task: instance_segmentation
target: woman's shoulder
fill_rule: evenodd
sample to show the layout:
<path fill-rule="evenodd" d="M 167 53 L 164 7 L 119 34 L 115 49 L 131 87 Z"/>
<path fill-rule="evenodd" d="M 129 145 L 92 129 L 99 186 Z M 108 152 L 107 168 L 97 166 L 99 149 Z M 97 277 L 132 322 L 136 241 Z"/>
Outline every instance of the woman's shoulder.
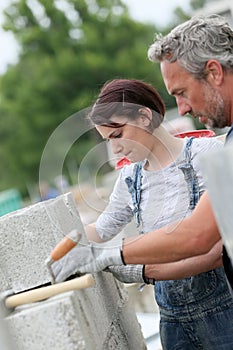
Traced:
<path fill-rule="evenodd" d="M 130 176 L 132 178 L 134 177 L 137 170 L 138 169 L 143 168 L 144 163 L 145 165 L 146 160 L 142 160 L 144 161 L 128 164 L 130 165 L 125 165 L 121 170 L 121 177 L 125 177 L 123 178 Z"/>
<path fill-rule="evenodd" d="M 125 178 L 125 177 L 130 176 L 132 177 L 134 172 L 134 169 L 137 163 L 132 163 L 127 165 L 126 165 L 123 167 L 122 168 L 120 171 L 121 176 Z"/>
<path fill-rule="evenodd" d="M 220 148 L 224 147 L 224 142 L 220 140 L 215 137 L 201 137 L 199 138 L 194 138 L 193 141 L 193 149 L 197 151 L 207 151 L 213 149 L 222 149 Z"/>

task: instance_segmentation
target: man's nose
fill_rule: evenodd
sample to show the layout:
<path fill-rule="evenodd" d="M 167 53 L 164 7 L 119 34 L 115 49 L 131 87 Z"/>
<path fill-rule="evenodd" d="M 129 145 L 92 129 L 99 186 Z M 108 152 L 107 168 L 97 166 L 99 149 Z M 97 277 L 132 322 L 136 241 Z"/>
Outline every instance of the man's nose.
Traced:
<path fill-rule="evenodd" d="M 182 101 L 178 98 L 176 98 L 177 105 L 178 109 L 180 115 L 183 116 L 190 112 L 191 110 L 191 108 L 186 102 Z"/>

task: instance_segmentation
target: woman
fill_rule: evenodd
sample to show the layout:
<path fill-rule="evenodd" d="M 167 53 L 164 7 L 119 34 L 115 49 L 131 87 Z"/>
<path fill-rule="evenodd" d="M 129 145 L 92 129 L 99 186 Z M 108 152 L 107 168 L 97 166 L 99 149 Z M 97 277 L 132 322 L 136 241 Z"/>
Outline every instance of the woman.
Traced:
<path fill-rule="evenodd" d="M 199 168 L 199 155 L 211 149 L 222 147 L 222 143 L 213 138 L 205 138 L 195 139 L 191 138 L 179 139 L 168 133 L 161 124 L 165 113 L 165 105 L 157 92 L 151 85 L 136 80 L 116 79 L 105 84 L 101 90 L 99 96 L 90 113 L 89 117 L 97 130 L 103 138 L 109 141 L 114 154 L 127 157 L 132 164 L 124 167 L 121 171 L 111 195 L 108 206 L 99 217 L 96 223 L 86 227 L 88 239 L 97 242 L 104 242 L 116 236 L 134 217 L 139 233 L 143 234 L 172 222 L 180 220 L 191 213 L 201 195 L 205 189 L 204 181 Z M 233 311 L 233 302 L 226 283 L 221 260 L 221 241 L 208 254 L 184 260 L 176 263 L 144 266 L 140 265 L 118 266 L 110 266 L 107 270 L 113 273 L 115 277 L 124 282 L 140 282 L 151 283 L 155 285 L 155 297 L 160 310 L 160 333 L 163 350 L 220 349 L 232 349 L 233 343 L 232 337 L 226 340 L 226 334 L 232 334 L 232 322 L 229 310 Z M 64 271 L 78 251 L 70 252 L 62 263 Z M 57 281 L 65 278 L 60 272 L 56 271 Z M 225 336 L 225 344 L 220 343 Z"/>

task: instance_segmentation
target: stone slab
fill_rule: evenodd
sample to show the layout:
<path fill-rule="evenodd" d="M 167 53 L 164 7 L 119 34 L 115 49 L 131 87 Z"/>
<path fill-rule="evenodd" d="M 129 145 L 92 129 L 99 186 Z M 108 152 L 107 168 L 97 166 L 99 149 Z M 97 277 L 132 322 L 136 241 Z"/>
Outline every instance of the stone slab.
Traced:
<path fill-rule="evenodd" d="M 110 273 L 101 272 L 94 275 L 95 281 L 94 287 L 64 294 L 36 303 L 21 306 L 8 313 L 5 319 L 13 340 L 18 345 L 13 350 L 68 350 L 85 349 L 92 350 L 131 349 L 144 350 L 146 346 L 134 309 L 129 300 L 128 294 L 122 284 L 114 279 Z M 73 198 L 71 194 L 65 194 L 54 199 L 36 204 L 4 216 L 0 218 L 0 276 L 3 280 L 1 287 L 6 293 L 6 288 L 15 293 L 42 286 L 50 281 L 51 277 L 48 272 L 45 261 L 54 246 L 70 231 L 75 228 L 83 234 L 82 243 L 86 242 L 83 226 Z"/>
<path fill-rule="evenodd" d="M 15 293 L 36 287 L 50 282 L 51 277 L 46 266 L 45 261 L 56 244 L 72 229 L 77 228 L 83 235 L 82 242 L 86 241 L 83 226 L 78 213 L 75 203 L 71 194 L 67 193 L 54 199 L 38 203 L 0 217 L 0 273 L 3 277 L 2 281 L 0 285 L 1 291 L 7 288 L 12 289 Z"/>
<path fill-rule="evenodd" d="M 14 312 L 5 318 L 11 333 L 13 341 L 19 345 L 13 350 L 42 350 L 46 349 L 53 350 L 83 350 L 106 350 L 117 349 L 126 350 L 130 349 L 145 350 L 146 348 L 145 343 L 133 306 L 130 304 L 127 291 L 124 289 L 122 284 L 118 282 L 108 273 L 102 273 L 95 274 L 95 286 L 87 289 L 73 292 L 65 293 L 42 302 L 34 303 L 16 308 Z"/>

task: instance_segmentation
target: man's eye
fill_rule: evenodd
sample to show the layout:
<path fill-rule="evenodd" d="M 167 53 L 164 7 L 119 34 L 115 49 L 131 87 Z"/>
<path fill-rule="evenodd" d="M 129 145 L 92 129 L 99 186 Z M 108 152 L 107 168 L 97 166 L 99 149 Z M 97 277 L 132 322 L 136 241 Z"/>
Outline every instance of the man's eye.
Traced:
<path fill-rule="evenodd" d="M 177 96 L 183 96 L 184 95 L 184 91 L 179 91 L 178 93 L 177 91 Z"/>

